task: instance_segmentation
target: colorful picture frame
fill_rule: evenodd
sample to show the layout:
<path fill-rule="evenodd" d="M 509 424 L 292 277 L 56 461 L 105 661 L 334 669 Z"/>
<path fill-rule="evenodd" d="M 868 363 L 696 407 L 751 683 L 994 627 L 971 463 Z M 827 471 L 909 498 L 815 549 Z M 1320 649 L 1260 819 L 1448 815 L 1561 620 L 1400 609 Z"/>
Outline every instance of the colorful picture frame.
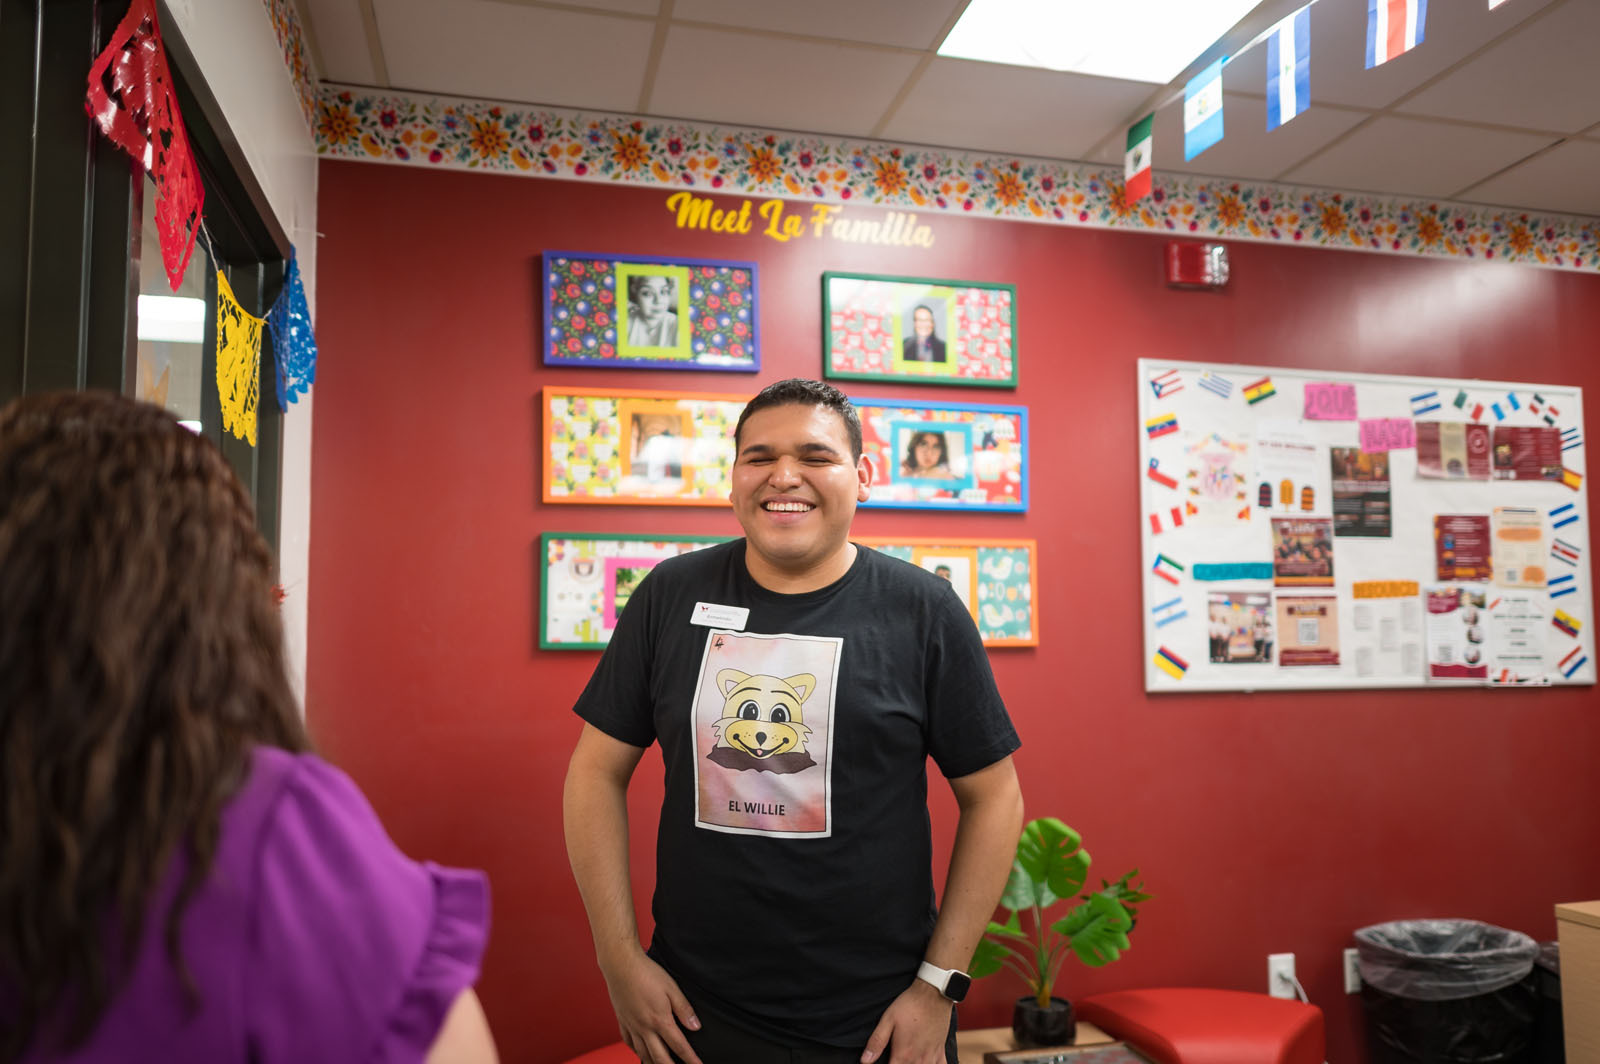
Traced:
<path fill-rule="evenodd" d="M 643 575 L 664 559 L 729 540 L 730 536 L 631 534 L 595 532 L 547 532 L 540 535 L 539 647 L 546 650 L 598 650 L 607 646 L 623 606 Z M 1029 647 L 1038 645 L 1037 542 L 1026 539 L 987 540 L 916 537 L 863 537 L 854 541 L 934 572 L 945 565 L 971 613 L 986 647 Z"/>
<path fill-rule="evenodd" d="M 539 648 L 549 650 L 602 650 L 610 640 L 623 606 L 644 575 L 660 561 L 729 539 L 723 536 L 545 532 L 540 536 L 540 570 Z"/>
<path fill-rule="evenodd" d="M 976 623 L 986 647 L 1031 647 L 1039 645 L 1038 622 L 1037 541 L 1030 539 L 972 539 L 929 537 L 860 537 L 855 541 L 950 579 Z"/>
<path fill-rule="evenodd" d="M 912 380 L 922 384 L 1015 388 L 1018 381 L 1016 298 L 1015 285 L 981 282 L 828 271 L 822 276 L 824 377 L 856 381 Z"/>
<path fill-rule="evenodd" d="M 760 367 L 758 266 L 751 262 L 619 255 L 547 250 L 542 257 L 544 365 L 758 372 Z"/>
<path fill-rule="evenodd" d="M 548 503 L 727 506 L 734 455 L 733 430 L 748 395 L 547 386 L 542 391 L 543 426 L 542 499 Z"/>
<path fill-rule="evenodd" d="M 872 463 L 874 474 L 871 497 L 862 507 L 1025 512 L 1028 505 L 1027 408 L 1019 406 L 919 402 L 907 400 L 853 399 L 862 423 L 863 453 Z"/>

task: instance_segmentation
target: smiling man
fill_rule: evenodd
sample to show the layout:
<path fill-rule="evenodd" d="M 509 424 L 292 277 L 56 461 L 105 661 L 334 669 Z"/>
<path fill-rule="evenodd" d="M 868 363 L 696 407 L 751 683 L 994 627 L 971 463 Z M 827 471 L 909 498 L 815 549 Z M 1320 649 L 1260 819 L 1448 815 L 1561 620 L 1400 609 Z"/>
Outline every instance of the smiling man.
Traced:
<path fill-rule="evenodd" d="M 948 581 L 848 540 L 856 505 L 869 497 L 874 471 L 862 455 L 860 422 L 848 398 L 827 384 L 797 379 L 770 385 L 746 406 L 736 428 L 731 501 L 745 538 L 662 561 L 638 587 L 576 708 L 585 722 L 565 782 L 567 848 L 624 1042 L 651 1064 L 762 1064 L 768 1062 L 956 1064 L 953 1007 L 966 991 L 965 968 L 1005 884 L 1021 823 L 1022 800 L 1010 756 L 1018 744 L 973 622 Z M 646 747 L 661 745 L 666 780 L 656 849 L 655 929 L 648 952 L 640 945 L 630 886 L 627 787 Z M 929 755 L 949 782 L 961 812 L 942 905 L 935 907 L 926 798 Z"/>

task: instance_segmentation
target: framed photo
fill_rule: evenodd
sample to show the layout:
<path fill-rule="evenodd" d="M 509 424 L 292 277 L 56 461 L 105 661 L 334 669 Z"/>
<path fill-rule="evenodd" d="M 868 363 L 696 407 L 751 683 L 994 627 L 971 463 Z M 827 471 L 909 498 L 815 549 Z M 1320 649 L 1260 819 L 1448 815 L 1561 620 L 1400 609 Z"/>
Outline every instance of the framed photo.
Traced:
<path fill-rule="evenodd" d="M 909 379 L 922 383 L 1014 388 L 1017 384 L 1015 285 L 835 272 L 823 274 L 824 375 L 828 378 L 854 380 Z"/>
<path fill-rule="evenodd" d="M 979 629 L 985 647 L 1038 646 L 1037 605 L 1037 542 L 1025 539 L 975 539 L 912 537 L 861 537 L 855 541 L 911 563 L 950 581 Z"/>
<path fill-rule="evenodd" d="M 600 650 L 608 644 L 622 610 L 644 576 L 660 561 L 723 541 L 730 537 L 683 535 L 674 536 L 548 532 L 540 535 L 541 572 L 539 646 L 548 650 Z"/>
<path fill-rule="evenodd" d="M 546 386 L 543 392 L 543 453 L 542 500 L 548 503 L 576 503 L 727 506 L 734 455 L 733 429 L 748 397 L 741 395 Z"/>
<path fill-rule="evenodd" d="M 919 402 L 896 400 L 854 400 L 863 429 L 863 451 L 875 468 L 872 496 L 862 507 L 878 507 L 1019 512 L 1027 510 L 1027 411 L 1025 407 Z"/>
<path fill-rule="evenodd" d="M 755 263 L 681 258 L 668 259 L 547 250 L 543 255 L 544 364 L 757 372 L 760 367 L 757 268 Z"/>

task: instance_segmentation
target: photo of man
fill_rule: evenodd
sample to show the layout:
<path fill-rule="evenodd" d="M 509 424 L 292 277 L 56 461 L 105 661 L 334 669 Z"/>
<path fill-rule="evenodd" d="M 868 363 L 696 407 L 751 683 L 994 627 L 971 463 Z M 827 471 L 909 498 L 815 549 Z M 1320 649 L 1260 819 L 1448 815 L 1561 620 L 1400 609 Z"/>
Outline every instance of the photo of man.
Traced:
<path fill-rule="evenodd" d="M 641 413 L 635 412 L 630 417 L 630 475 L 642 477 L 653 483 L 681 479 L 683 475 L 683 425 L 681 417 L 676 415 Z"/>
<path fill-rule="evenodd" d="M 903 360 L 911 362 L 946 363 L 946 341 L 938 336 L 937 321 L 945 315 L 944 301 L 936 299 L 922 299 L 911 307 L 906 316 L 906 338 L 903 343 Z"/>

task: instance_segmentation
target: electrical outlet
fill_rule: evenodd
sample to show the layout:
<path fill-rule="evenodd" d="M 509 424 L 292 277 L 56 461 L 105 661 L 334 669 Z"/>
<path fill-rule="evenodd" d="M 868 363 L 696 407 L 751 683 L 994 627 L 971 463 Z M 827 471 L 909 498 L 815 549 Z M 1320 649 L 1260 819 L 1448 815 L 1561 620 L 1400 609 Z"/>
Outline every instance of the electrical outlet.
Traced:
<path fill-rule="evenodd" d="M 1358 964 L 1358 950 L 1354 948 L 1347 948 L 1343 952 L 1345 993 L 1350 994 L 1359 993 L 1362 985 Z"/>
<path fill-rule="evenodd" d="M 1293 999 L 1297 997 L 1294 984 L 1295 970 L 1295 958 L 1293 953 L 1280 953 L 1268 955 L 1268 994 L 1273 997 Z"/>

